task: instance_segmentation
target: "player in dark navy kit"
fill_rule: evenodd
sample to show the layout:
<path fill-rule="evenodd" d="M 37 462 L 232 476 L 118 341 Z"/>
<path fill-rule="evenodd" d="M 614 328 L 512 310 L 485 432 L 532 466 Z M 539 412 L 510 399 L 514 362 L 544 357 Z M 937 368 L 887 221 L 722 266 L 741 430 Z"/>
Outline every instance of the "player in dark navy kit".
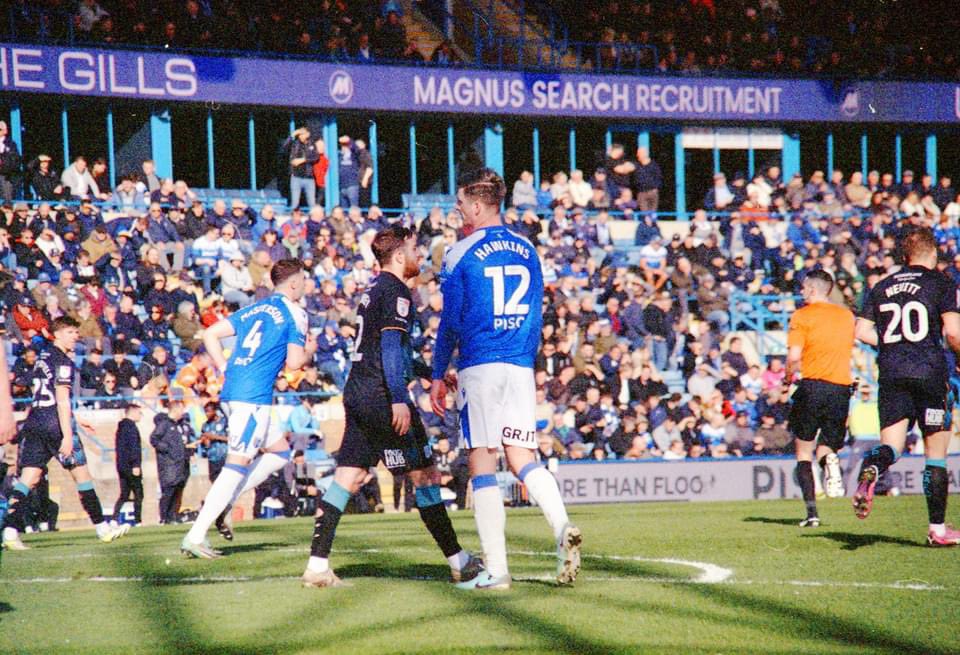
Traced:
<path fill-rule="evenodd" d="M 935 546 L 960 545 L 960 532 L 944 524 L 949 481 L 946 465 L 947 448 L 950 438 L 951 402 L 949 396 L 949 376 L 943 344 L 943 335 L 953 352 L 960 352 L 960 310 L 957 286 L 937 269 L 937 243 L 931 230 L 925 228 L 910 232 L 901 244 L 907 266 L 877 283 L 864 300 L 856 330 L 857 338 L 878 348 L 881 443 L 863 460 L 853 504 L 857 516 L 862 519 L 870 514 L 876 481 L 898 459 L 904 448 L 908 431 L 917 423 L 923 436 L 926 461 L 923 482 L 929 513 L 928 544 Z"/>
<path fill-rule="evenodd" d="M 361 297 L 356 322 L 357 334 L 352 357 L 353 365 L 344 389 L 345 429 L 333 482 L 320 503 L 321 514 L 316 520 L 310 558 L 301 582 L 307 587 L 325 587 L 343 584 L 330 568 L 328 560 L 338 523 L 349 498 L 358 491 L 370 467 L 382 461 L 394 475 L 408 472 L 416 488 L 416 503 L 423 521 L 450 564 L 452 581 L 460 582 L 476 576 L 480 569 L 480 560 L 461 549 L 440 495 L 439 480 L 424 427 L 407 388 L 413 374 L 409 331 L 414 319 L 412 297 L 405 281 L 420 273 L 415 233 L 399 225 L 378 232 L 371 247 L 381 267 L 381 273 Z M 431 372 L 425 369 L 421 375 L 428 378 Z"/>
<path fill-rule="evenodd" d="M 75 345 L 79 338 L 79 324 L 71 317 L 60 317 L 53 322 L 51 329 L 54 339 L 53 344 L 41 353 L 34 367 L 32 378 L 33 397 L 27 418 L 21 428 L 18 460 L 19 478 L 10 497 L 10 507 L 3 532 L 3 547 L 12 550 L 26 550 L 18 535 L 24 530 L 25 499 L 41 479 L 50 461 L 55 458 L 71 475 L 76 483 L 82 505 L 96 528 L 98 539 L 108 543 L 126 534 L 130 526 L 111 527 L 104 519 L 101 505 L 88 470 L 82 444 L 74 428 L 74 419 L 71 408 L 73 386 L 76 372 L 73 357 Z M 93 430 L 88 425 L 80 424 L 83 428 Z"/>

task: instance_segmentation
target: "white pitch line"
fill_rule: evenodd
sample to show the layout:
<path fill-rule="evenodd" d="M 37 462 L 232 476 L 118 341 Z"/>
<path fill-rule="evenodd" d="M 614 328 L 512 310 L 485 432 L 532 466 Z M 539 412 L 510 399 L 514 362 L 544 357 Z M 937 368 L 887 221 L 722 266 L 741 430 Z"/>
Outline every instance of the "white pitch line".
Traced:
<path fill-rule="evenodd" d="M 890 583 L 868 582 L 847 582 L 808 580 L 745 580 L 734 579 L 732 570 L 711 563 L 671 558 L 654 558 L 585 553 L 582 557 L 586 560 L 630 561 L 685 566 L 699 570 L 700 574 L 692 578 L 681 578 L 662 576 L 606 576 L 582 575 L 577 579 L 587 582 L 619 582 L 680 585 L 719 584 L 743 586 L 782 586 L 828 588 L 862 588 L 929 592 L 947 590 L 948 587 L 915 580 L 903 580 Z M 92 576 L 87 578 L 69 577 L 0 578 L 0 584 L 65 584 L 75 582 L 108 583 L 196 584 L 213 583 L 235 583 L 265 581 L 297 581 L 299 577 L 289 576 L 192 576 L 184 577 L 162 576 Z M 343 549 L 336 551 L 342 554 L 363 554 L 396 553 L 394 549 L 367 548 L 363 549 Z M 555 558 L 554 552 L 511 550 L 508 555 Z M 554 581 L 554 575 L 517 577 L 516 582 L 533 581 Z M 310 550 L 304 547 L 282 547 L 264 549 L 276 552 L 289 552 L 304 553 Z M 74 553 L 70 556 L 44 556 L 43 559 L 69 559 L 77 557 L 91 557 L 99 553 Z M 413 576 L 404 578 L 390 578 L 416 581 L 437 581 L 442 579 L 426 576 Z M 432 549 L 420 548 L 404 548 L 400 552 L 434 553 Z M 142 552 L 129 555 L 144 556 Z M 126 554 L 120 551 L 110 555 Z"/>
<path fill-rule="evenodd" d="M 908 591 L 935 592 L 948 590 L 946 586 L 906 581 L 886 583 L 785 580 L 726 580 L 722 582 L 703 582 L 695 578 L 685 579 L 681 578 L 638 576 L 581 576 L 577 579 L 584 582 L 615 582 L 684 585 L 717 584 L 735 586 L 781 586 L 839 588 L 863 588 Z M 0 579 L 0 584 L 21 585 L 50 584 L 64 584 L 80 582 L 99 583 L 142 583 L 178 585 L 176 584 L 235 583 L 271 581 L 299 581 L 299 576 L 201 576 L 179 577 L 147 576 L 114 577 L 110 576 L 95 576 L 88 578 L 54 577 L 40 577 L 15 579 Z M 516 577 L 515 582 L 551 582 L 555 580 L 554 575 Z M 412 576 L 404 578 L 391 577 L 392 580 L 427 581 L 443 581 L 447 579 L 427 576 Z M 370 578 L 361 575 L 358 579 Z"/>

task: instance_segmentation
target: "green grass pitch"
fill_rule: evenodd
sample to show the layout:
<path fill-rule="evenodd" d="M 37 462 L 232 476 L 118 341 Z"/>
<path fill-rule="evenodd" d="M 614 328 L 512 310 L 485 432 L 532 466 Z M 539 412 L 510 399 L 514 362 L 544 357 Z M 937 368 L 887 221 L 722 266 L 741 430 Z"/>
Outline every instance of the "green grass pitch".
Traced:
<path fill-rule="evenodd" d="M 509 511 L 507 529 L 514 588 L 509 592 L 463 593 L 446 583 L 447 567 L 415 514 L 346 516 L 340 526 L 331 563 L 352 588 L 302 590 L 297 580 L 306 562 L 312 523 L 306 519 L 265 521 L 239 525 L 233 544 L 211 537 L 227 556 L 213 562 L 182 559 L 176 550 L 185 528 L 144 528 L 113 544 L 98 544 L 90 530 L 26 537 L 32 551 L 4 553 L 0 573 L 0 653 L 242 653 L 422 653 L 568 653 L 572 655 L 619 653 L 906 653 L 960 653 L 960 550 L 925 547 L 926 511 L 923 497 L 878 498 L 872 517 L 862 523 L 854 517 L 847 499 L 821 500 L 822 528 L 802 530 L 795 525 L 803 510 L 800 501 L 584 506 L 572 508 L 571 516 L 584 532 L 584 566 L 575 588 L 557 588 L 549 581 L 555 565 L 547 527 L 537 509 Z M 464 547 L 479 547 L 471 512 L 453 514 Z"/>

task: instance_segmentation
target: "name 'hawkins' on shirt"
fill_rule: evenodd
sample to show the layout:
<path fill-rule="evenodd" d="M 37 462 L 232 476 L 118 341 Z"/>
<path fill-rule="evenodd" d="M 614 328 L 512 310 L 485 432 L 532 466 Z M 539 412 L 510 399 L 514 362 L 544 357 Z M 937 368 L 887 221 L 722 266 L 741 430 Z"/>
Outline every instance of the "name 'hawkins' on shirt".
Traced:
<path fill-rule="evenodd" d="M 474 250 L 474 254 L 479 261 L 483 261 L 486 257 L 496 252 L 507 251 L 515 252 L 520 255 L 525 259 L 530 260 L 530 253 L 529 249 L 519 242 L 506 240 L 494 240 L 486 243 Z"/>

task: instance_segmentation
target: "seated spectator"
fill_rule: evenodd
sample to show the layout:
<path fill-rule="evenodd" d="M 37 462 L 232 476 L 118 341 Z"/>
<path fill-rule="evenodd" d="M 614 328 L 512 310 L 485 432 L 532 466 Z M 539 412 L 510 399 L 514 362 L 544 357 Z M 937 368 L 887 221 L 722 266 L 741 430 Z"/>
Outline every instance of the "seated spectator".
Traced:
<path fill-rule="evenodd" d="M 110 193 L 100 189 L 87 167 L 87 160 L 81 156 L 76 158 L 72 164 L 64 170 L 61 176 L 61 184 L 63 193 L 76 200 L 84 199 L 103 200 L 109 200 Z"/>
<path fill-rule="evenodd" d="M 236 238 L 236 228 L 233 224 L 228 222 L 223 225 L 220 229 L 220 237 L 218 243 L 219 258 L 221 266 L 225 263 L 231 261 L 231 258 L 243 254 L 241 244 Z"/>
<path fill-rule="evenodd" d="M 172 328 L 176 336 L 181 340 L 182 348 L 189 352 L 195 352 L 202 344 L 200 337 L 202 333 L 203 328 L 198 319 L 196 308 L 193 304 L 187 301 L 181 301 L 177 308 L 177 312 L 172 324 Z"/>
<path fill-rule="evenodd" d="M 664 452 L 662 456 L 664 460 L 681 460 L 686 459 L 687 453 L 683 441 L 679 440 L 675 440 L 670 445 L 668 449 Z"/>
<path fill-rule="evenodd" d="M 782 424 L 778 424 L 774 416 L 770 414 L 766 414 L 761 417 L 761 425 L 756 431 L 750 448 L 740 445 L 744 455 L 761 453 L 765 454 L 785 455 L 793 453 L 793 440 L 787 428 Z M 762 446 L 759 452 L 755 446 L 760 438 Z"/>
<path fill-rule="evenodd" d="M 150 354 L 144 357 L 138 370 L 137 375 L 138 382 L 148 381 L 160 376 L 170 377 L 176 373 L 176 363 L 169 357 L 169 353 L 166 347 L 160 344 L 157 344 L 152 347 Z"/>
<path fill-rule="evenodd" d="M 235 304 L 242 308 L 250 304 L 253 298 L 254 286 L 250 273 L 246 265 L 246 260 L 242 253 L 237 252 L 230 256 L 229 264 L 220 267 L 221 291 L 226 302 Z"/>
<path fill-rule="evenodd" d="M 85 357 L 79 373 L 80 387 L 82 390 L 93 391 L 100 389 L 105 375 L 102 358 L 102 351 L 98 349 L 91 349 Z"/>
<path fill-rule="evenodd" d="M 127 359 L 127 348 L 122 341 L 117 341 L 112 344 L 112 358 L 103 363 L 103 368 L 106 373 L 112 375 L 117 386 L 117 388 L 125 392 L 134 390 L 140 386 L 137 377 L 137 370 L 133 363 Z"/>
<path fill-rule="evenodd" d="M 105 373 L 101 384 L 97 389 L 95 395 L 97 399 L 93 404 L 93 409 L 119 409 L 125 406 L 126 403 L 120 390 L 117 377 L 113 374 L 108 372 Z"/>

